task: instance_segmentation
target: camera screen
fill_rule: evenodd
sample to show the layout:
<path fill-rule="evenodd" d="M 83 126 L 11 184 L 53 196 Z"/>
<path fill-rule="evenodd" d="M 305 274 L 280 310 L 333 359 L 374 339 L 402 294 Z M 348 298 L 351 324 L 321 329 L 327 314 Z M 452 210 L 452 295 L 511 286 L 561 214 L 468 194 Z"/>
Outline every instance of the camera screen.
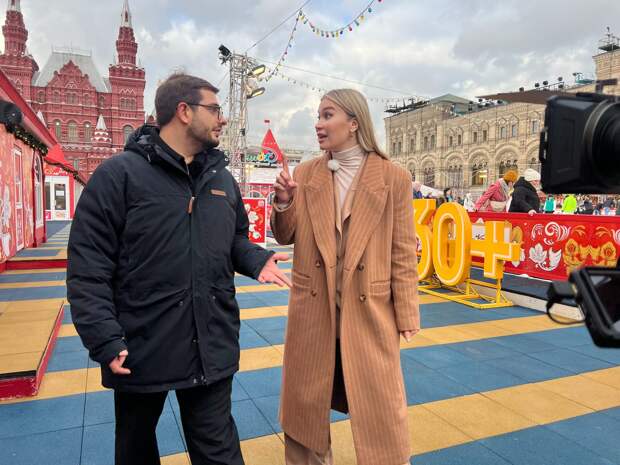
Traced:
<path fill-rule="evenodd" d="M 590 278 L 602 305 L 608 320 L 608 324 L 620 332 L 620 272 L 616 272 L 611 269 L 609 274 L 603 275 L 596 274 L 594 275 L 590 274 Z"/>

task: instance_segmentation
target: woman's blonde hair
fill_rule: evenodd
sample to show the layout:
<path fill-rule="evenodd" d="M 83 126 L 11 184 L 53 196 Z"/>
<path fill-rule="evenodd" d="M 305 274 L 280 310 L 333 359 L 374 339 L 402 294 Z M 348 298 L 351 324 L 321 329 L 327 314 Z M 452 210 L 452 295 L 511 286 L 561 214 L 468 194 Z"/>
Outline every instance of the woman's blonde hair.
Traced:
<path fill-rule="evenodd" d="M 383 158 L 388 159 L 388 157 L 384 151 L 379 148 L 375 135 L 374 129 L 367 101 L 363 94 L 353 89 L 333 89 L 322 96 L 321 100 L 328 98 L 342 108 L 349 117 L 355 118 L 358 124 L 357 136 L 358 142 L 362 149 L 367 152 L 374 152 Z"/>

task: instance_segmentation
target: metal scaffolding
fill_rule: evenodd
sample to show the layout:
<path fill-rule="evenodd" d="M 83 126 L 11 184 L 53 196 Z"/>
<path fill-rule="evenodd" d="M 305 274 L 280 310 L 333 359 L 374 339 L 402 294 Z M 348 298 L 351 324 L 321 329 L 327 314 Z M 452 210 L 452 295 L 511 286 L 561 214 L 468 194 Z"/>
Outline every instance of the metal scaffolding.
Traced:
<path fill-rule="evenodd" d="M 252 58 L 244 55 L 231 52 L 224 46 L 219 47 L 222 64 L 229 64 L 229 70 L 228 123 L 225 129 L 224 139 L 222 144 L 230 159 L 229 169 L 240 186 L 242 193 L 246 192 L 246 181 L 245 158 L 247 147 L 247 102 L 249 98 L 260 95 L 264 92 L 264 88 L 259 88 L 255 79 L 265 70 Z"/>

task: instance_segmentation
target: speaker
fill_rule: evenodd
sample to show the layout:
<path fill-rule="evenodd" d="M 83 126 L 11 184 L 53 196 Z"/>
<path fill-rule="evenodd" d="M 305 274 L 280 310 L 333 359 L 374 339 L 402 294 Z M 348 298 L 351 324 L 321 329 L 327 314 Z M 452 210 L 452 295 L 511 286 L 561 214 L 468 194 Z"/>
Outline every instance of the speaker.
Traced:
<path fill-rule="evenodd" d="M 22 113 L 18 106 L 11 102 L 5 101 L 0 101 L 0 123 L 6 126 L 16 126 L 22 123 Z"/>

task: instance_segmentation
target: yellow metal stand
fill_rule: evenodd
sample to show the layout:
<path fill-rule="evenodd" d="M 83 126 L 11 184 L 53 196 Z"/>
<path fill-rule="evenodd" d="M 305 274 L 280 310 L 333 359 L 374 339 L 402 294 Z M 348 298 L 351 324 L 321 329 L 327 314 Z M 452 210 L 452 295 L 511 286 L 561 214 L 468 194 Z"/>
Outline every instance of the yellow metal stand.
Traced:
<path fill-rule="evenodd" d="M 442 285 L 435 277 L 429 281 L 424 282 L 419 286 L 419 290 L 427 294 L 439 297 L 478 309 L 489 309 L 513 306 L 513 303 L 504 296 L 501 290 L 501 280 L 497 280 L 494 284 L 468 278 L 465 282 L 463 287 L 455 287 Z M 493 297 L 481 294 L 471 285 L 481 286 L 495 290 L 495 296 Z M 439 292 L 437 289 L 445 289 L 453 291 L 454 293 Z M 473 300 L 483 300 L 488 303 L 473 302 Z"/>

